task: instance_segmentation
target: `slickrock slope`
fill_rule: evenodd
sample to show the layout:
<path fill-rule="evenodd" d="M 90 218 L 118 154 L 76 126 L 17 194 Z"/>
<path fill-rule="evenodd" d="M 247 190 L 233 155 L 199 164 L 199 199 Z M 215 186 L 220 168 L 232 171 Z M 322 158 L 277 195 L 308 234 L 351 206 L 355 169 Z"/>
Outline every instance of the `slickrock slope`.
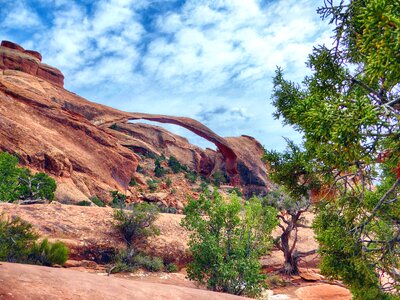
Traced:
<path fill-rule="evenodd" d="M 135 299 L 139 300 L 158 299 L 178 299 L 205 300 L 212 299 L 219 300 L 250 299 L 248 298 L 196 289 L 165 284 L 149 283 L 104 276 L 76 271 L 38 266 L 6 263 L 0 263 L 0 298 L 3 299 L 35 300 L 40 299 L 87 299 L 100 300 Z"/>
<path fill-rule="evenodd" d="M 107 200 L 110 189 L 125 192 L 132 177 L 134 177 L 139 158 L 134 152 L 141 148 L 151 152 L 177 156 L 183 164 L 191 165 L 193 169 L 209 176 L 216 168 L 223 168 L 230 176 L 232 185 L 250 186 L 251 190 L 263 193 L 268 190 L 268 178 L 260 158 L 259 143 L 249 142 L 249 138 L 224 139 L 199 122 L 189 118 L 124 112 L 102 105 L 91 102 L 68 91 L 63 88 L 64 77 L 60 71 L 41 63 L 41 55 L 37 52 L 24 49 L 20 46 L 11 42 L 3 41 L 0 47 L 0 150 L 9 152 L 18 156 L 22 164 L 34 170 L 47 172 L 57 180 L 58 186 L 56 194 L 57 199 L 65 202 L 85 200 L 94 195 Z M 189 144 L 186 140 L 155 126 L 140 127 L 128 121 L 142 119 L 175 124 L 186 128 L 217 145 L 218 151 L 204 150 Z M 123 132 L 112 130 L 115 126 L 123 128 Z M 247 175 L 252 172 L 251 180 Z"/>

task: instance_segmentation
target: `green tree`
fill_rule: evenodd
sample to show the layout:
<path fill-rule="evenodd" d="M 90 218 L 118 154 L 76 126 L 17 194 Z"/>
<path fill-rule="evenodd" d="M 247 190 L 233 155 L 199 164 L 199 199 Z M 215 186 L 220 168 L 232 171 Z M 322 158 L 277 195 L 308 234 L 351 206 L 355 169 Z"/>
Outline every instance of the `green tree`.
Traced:
<path fill-rule="evenodd" d="M 284 123 L 292 126 L 303 135 L 305 155 L 309 158 L 310 169 L 318 175 L 327 191 L 321 198 L 314 226 L 322 260 L 321 269 L 326 275 L 343 280 L 350 288 L 355 299 L 389 299 L 400 294 L 400 209 L 399 192 L 400 164 L 400 139 L 399 114 L 400 92 L 399 88 L 400 56 L 399 46 L 400 34 L 400 6 L 398 1 L 381 0 L 341 2 L 337 4 L 330 0 L 317 10 L 323 19 L 329 19 L 334 26 L 334 47 L 321 46 L 315 47 L 308 60 L 308 66 L 312 72 L 300 85 L 284 79 L 283 71 L 278 68 L 274 81 L 273 103 L 276 108 L 275 117 L 282 118 Z"/>
<path fill-rule="evenodd" d="M 28 203 L 46 199 L 50 201 L 54 199 L 54 193 L 56 189 L 56 181 L 44 173 L 40 173 L 32 174 L 30 170 L 25 168 L 18 168 L 18 160 L 16 157 L 5 152 L 0 152 L 0 201 L 12 202 L 16 200 L 21 199 Z"/>
<path fill-rule="evenodd" d="M 18 184 L 19 170 L 17 166 L 18 164 L 18 159 L 15 157 L 5 152 L 0 152 L 0 201 L 12 202 L 18 199 L 19 195 Z"/>
<path fill-rule="evenodd" d="M 182 226 L 190 231 L 189 248 L 194 260 L 188 264 L 187 270 L 189 279 L 198 281 L 202 285 L 206 285 L 210 290 L 225 292 L 240 295 L 240 294 L 255 295 L 259 293 L 266 277 L 261 273 L 261 266 L 258 260 L 259 256 L 266 253 L 272 243 L 271 232 L 276 224 L 275 209 L 269 208 L 264 210 L 259 199 L 253 198 L 245 202 L 234 194 L 229 199 L 224 199 L 217 191 L 212 195 L 202 194 L 198 200 L 191 199 L 185 209 L 186 217 L 181 221 Z"/>
<path fill-rule="evenodd" d="M 39 235 L 33 231 L 32 225 L 21 219 L 19 217 L 6 219 L 0 214 L 0 261 L 36 264 L 50 266 L 56 264 L 63 265 L 68 258 L 69 249 L 62 243 L 58 241 L 54 243 L 50 243 L 46 238 L 39 243 L 37 242 Z"/>
<path fill-rule="evenodd" d="M 300 258 L 309 255 L 314 254 L 316 250 L 311 250 L 306 252 L 298 251 L 296 248 L 299 227 L 307 227 L 303 214 L 308 211 L 311 205 L 311 200 L 309 194 L 310 190 L 318 188 L 320 183 L 309 162 L 309 159 L 304 151 L 290 140 L 286 140 L 288 145 L 286 150 L 282 153 L 274 151 L 265 151 L 264 159 L 268 164 L 271 170 L 270 177 L 278 186 L 268 194 L 264 199 L 264 204 L 275 207 L 279 212 L 277 216 L 280 221 L 278 225 L 282 232 L 279 238 L 275 240 L 276 247 L 283 252 L 284 258 L 284 263 L 283 272 L 289 275 L 299 275 L 298 262 Z"/>

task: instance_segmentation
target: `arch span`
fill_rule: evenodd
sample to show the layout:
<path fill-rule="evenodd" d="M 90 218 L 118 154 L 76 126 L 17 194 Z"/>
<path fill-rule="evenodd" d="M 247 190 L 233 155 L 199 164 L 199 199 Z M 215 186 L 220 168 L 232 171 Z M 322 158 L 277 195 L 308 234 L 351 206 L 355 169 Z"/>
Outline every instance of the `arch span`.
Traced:
<path fill-rule="evenodd" d="M 231 177 L 231 184 L 236 185 L 240 183 L 237 167 L 237 156 L 231 147 L 228 141 L 221 137 L 215 133 L 210 129 L 201 123 L 193 119 L 185 117 L 178 117 L 163 115 L 140 113 L 129 113 L 126 121 L 133 120 L 138 120 L 142 119 L 161 123 L 165 123 L 174 124 L 185 128 L 216 145 L 216 146 L 224 157 L 225 161 L 225 166 L 229 176 Z"/>

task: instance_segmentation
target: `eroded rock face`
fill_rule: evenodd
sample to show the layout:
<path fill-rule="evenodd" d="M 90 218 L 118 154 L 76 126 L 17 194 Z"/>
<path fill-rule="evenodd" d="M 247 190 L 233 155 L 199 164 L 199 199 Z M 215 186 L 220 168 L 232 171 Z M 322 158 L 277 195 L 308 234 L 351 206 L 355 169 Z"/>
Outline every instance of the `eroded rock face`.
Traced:
<path fill-rule="evenodd" d="M 26 50 L 20 46 L 14 43 L 7 41 L 2 41 L 0 48 L 0 69 L 5 69 L 18 70 L 46 80 L 63 88 L 64 81 L 64 77 L 62 73 L 57 69 L 48 65 L 41 63 L 42 57 L 40 53 L 36 51 L 30 50 Z"/>
<path fill-rule="evenodd" d="M 58 183 L 56 194 L 57 198 L 65 202 L 83 200 L 95 195 L 107 199 L 110 190 L 116 190 L 125 191 L 132 176 L 136 169 L 138 160 L 136 155 L 125 147 L 121 146 L 118 140 L 100 128 L 96 126 L 83 116 L 69 111 L 63 108 L 65 103 L 73 103 L 88 102 L 51 83 L 40 78 L 14 70 L 5 70 L 0 72 L 0 150 L 9 152 L 18 156 L 21 164 L 38 171 L 44 171 L 56 179 Z"/>
<path fill-rule="evenodd" d="M 74 199 L 78 201 L 94 195 L 107 198 L 109 191 L 115 189 L 124 192 L 135 172 L 138 160 L 134 152 L 148 151 L 158 155 L 163 153 L 169 156 L 176 156 L 182 163 L 207 176 L 219 169 L 225 170 L 231 178 L 231 184 L 247 186 L 249 191 L 261 194 L 268 190 L 268 180 L 264 165 L 261 159 L 261 147 L 253 138 L 245 137 L 224 139 L 197 121 L 189 118 L 124 112 L 102 105 L 91 102 L 63 89 L 63 74 L 58 70 L 41 63 L 41 54 L 31 50 L 24 50 L 21 46 L 4 40 L 0 47 L 0 149 L 18 155 L 22 164 L 35 170 L 44 171 L 55 177 L 58 183 L 57 195 L 59 199 L 67 201 Z M 218 146 L 217 152 L 210 149 L 203 150 L 191 144 L 185 139 L 156 126 L 132 124 L 128 121 L 141 119 L 175 124 L 188 129 Z M 122 129 L 117 131 L 110 128 L 115 124 Z"/>

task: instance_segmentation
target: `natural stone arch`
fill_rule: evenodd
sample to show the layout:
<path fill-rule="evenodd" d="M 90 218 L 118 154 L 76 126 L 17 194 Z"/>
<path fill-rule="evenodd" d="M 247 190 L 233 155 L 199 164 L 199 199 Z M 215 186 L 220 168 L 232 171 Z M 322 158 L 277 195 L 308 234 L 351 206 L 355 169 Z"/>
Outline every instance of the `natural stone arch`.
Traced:
<path fill-rule="evenodd" d="M 140 120 L 140 119 L 162 123 L 173 124 L 186 128 L 192 132 L 216 145 L 219 150 L 223 156 L 225 160 L 225 166 L 229 176 L 231 177 L 231 184 L 236 185 L 240 183 L 237 167 L 237 155 L 230 146 L 228 141 L 221 137 L 215 133 L 210 129 L 204 125 L 197 121 L 193 119 L 185 117 L 178 117 L 163 115 L 140 113 L 129 113 L 127 121 L 132 120 Z"/>

